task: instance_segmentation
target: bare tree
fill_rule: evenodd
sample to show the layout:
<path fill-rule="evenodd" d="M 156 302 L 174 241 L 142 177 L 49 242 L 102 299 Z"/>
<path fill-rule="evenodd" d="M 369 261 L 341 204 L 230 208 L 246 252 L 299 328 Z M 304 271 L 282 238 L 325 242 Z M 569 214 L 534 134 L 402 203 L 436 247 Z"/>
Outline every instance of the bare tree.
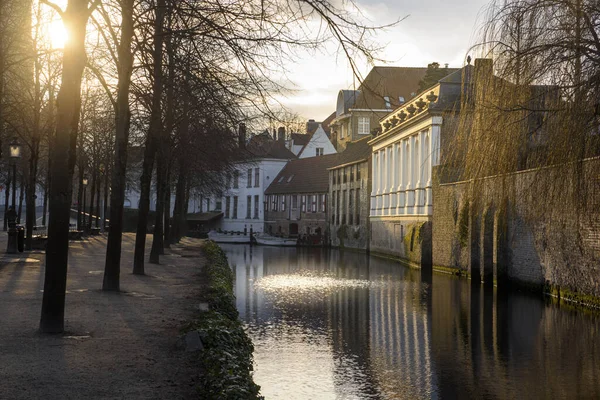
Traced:
<path fill-rule="evenodd" d="M 70 34 L 69 40 L 65 45 L 63 56 L 63 64 L 61 85 L 57 98 L 57 110 L 56 129 L 51 148 L 50 174 L 52 179 L 49 198 L 50 219 L 48 230 L 48 240 L 46 252 L 46 264 L 40 330 L 45 333 L 56 333 L 64 331 L 64 308 L 67 276 L 70 209 L 72 193 L 72 178 L 76 161 L 76 148 L 81 103 L 80 94 L 82 77 L 86 61 L 85 38 L 88 18 L 100 1 L 96 0 L 90 5 L 88 0 L 69 0 L 65 12 L 53 3 L 44 2 L 57 10 Z"/>

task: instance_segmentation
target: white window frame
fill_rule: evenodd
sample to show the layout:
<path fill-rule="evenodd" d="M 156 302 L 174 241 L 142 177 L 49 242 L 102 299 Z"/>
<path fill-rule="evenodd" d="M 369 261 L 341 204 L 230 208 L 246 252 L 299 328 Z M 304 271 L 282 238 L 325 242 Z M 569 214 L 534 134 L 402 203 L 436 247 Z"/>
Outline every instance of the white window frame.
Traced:
<path fill-rule="evenodd" d="M 358 134 L 361 135 L 366 135 L 370 133 L 370 118 L 368 117 L 358 117 Z"/>

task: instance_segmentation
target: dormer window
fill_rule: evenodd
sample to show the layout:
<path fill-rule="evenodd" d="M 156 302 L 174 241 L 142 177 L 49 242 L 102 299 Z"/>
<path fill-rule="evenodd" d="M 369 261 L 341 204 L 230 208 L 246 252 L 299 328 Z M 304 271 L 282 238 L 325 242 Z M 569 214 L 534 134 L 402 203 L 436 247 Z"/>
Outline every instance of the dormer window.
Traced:
<path fill-rule="evenodd" d="M 385 96 L 384 98 L 385 104 L 385 108 L 387 109 L 391 109 L 391 105 L 389 96 Z"/>
<path fill-rule="evenodd" d="M 400 104 L 404 104 L 405 102 L 405 98 L 402 96 L 399 97 L 399 102 Z"/>

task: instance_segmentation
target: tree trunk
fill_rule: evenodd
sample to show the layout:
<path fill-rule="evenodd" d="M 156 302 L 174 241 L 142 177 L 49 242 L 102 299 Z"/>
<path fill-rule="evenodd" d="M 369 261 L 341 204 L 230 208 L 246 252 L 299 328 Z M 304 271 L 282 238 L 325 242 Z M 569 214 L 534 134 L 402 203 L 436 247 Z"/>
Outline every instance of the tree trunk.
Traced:
<path fill-rule="evenodd" d="M 96 191 L 97 177 L 96 179 L 97 174 L 98 173 L 94 172 L 92 178 L 92 183 L 90 193 L 90 202 L 87 223 L 88 233 L 90 229 L 91 230 L 93 222 L 94 204 L 95 197 Z"/>
<path fill-rule="evenodd" d="M 51 181 L 50 169 L 51 163 L 51 159 L 50 155 L 51 151 L 51 147 L 53 140 L 53 136 L 52 132 L 48 132 L 48 154 L 47 167 L 46 180 L 44 190 L 43 221 L 42 225 L 47 227 L 47 223 L 48 199 Z M 51 83 L 49 91 L 49 103 L 48 108 L 50 125 L 52 126 L 54 123 L 54 104 L 55 102 L 53 85 Z"/>
<path fill-rule="evenodd" d="M 157 142 L 162 130 L 162 110 L 161 105 L 162 89 L 162 73 L 163 31 L 165 11 L 165 0 L 158 0 L 156 10 L 153 57 L 154 64 L 153 71 L 153 85 L 152 104 L 149 128 L 146 143 L 141 181 L 140 205 L 138 215 L 138 222 L 135 245 L 133 273 L 143 275 L 144 273 L 144 259 L 148 216 L 150 205 L 150 193 L 152 173 L 156 151 Z"/>
<path fill-rule="evenodd" d="M 190 182 L 186 182 L 185 193 L 185 195 L 184 200 L 185 198 L 183 211 L 186 215 L 189 209 L 189 204 L 191 188 L 191 184 Z"/>
<path fill-rule="evenodd" d="M 97 197 L 96 206 L 96 210 L 95 227 L 98 228 L 99 228 L 100 211 L 100 204 L 101 182 L 98 182 L 98 183 L 96 187 L 96 199 Z"/>
<path fill-rule="evenodd" d="M 158 150 L 157 171 L 157 199 L 156 203 L 155 226 L 154 228 L 152 245 L 150 253 L 149 262 L 152 263 L 158 264 L 160 254 L 164 254 L 163 245 L 163 228 L 164 216 L 163 209 L 164 211 L 165 179 L 164 147 L 165 145 L 162 140 Z"/>
<path fill-rule="evenodd" d="M 169 167 L 167 171 L 166 178 L 166 186 L 165 184 L 166 191 L 165 196 L 164 219 L 164 233 L 163 244 L 164 248 L 170 248 L 171 212 L 170 213 L 171 205 L 171 167 Z"/>
<path fill-rule="evenodd" d="M 25 192 L 24 187 L 24 180 L 25 180 L 23 175 L 20 176 L 19 195 L 19 202 L 18 209 L 17 224 L 21 224 L 22 209 Z"/>
<path fill-rule="evenodd" d="M 83 196 L 83 192 L 84 188 L 83 185 L 84 169 L 81 163 L 78 167 L 78 183 L 77 206 L 77 230 L 83 230 L 82 222 L 82 212 L 84 212 L 84 209 L 82 209 Z"/>
<path fill-rule="evenodd" d="M 29 163 L 30 163 L 29 172 L 29 181 L 27 187 L 27 198 L 26 202 L 27 206 L 26 211 L 26 249 L 31 251 L 32 247 L 33 227 L 35 225 L 36 217 L 36 204 L 35 195 L 37 182 L 36 178 L 38 165 L 38 156 L 39 143 L 35 142 L 33 146 L 38 148 L 33 150 Z"/>
<path fill-rule="evenodd" d="M 11 178 L 12 174 L 10 170 L 7 175 L 7 179 L 5 197 L 4 219 L 4 231 L 7 231 L 7 221 L 6 216 L 9 204 L 10 198 L 10 193 L 12 184 L 12 180 Z"/>
<path fill-rule="evenodd" d="M 47 222 L 47 218 L 48 198 L 48 180 L 46 180 L 46 184 L 44 188 L 43 208 L 42 217 L 42 226 L 46 226 Z"/>
<path fill-rule="evenodd" d="M 127 149 L 129 133 L 130 114 L 129 105 L 129 93 L 133 64 L 133 57 L 131 46 L 133 35 L 133 10 L 134 0 L 121 0 L 121 13 L 122 25 L 120 42 L 118 46 L 118 60 L 119 64 L 118 73 L 117 100 L 115 114 L 116 129 L 115 134 L 115 154 L 114 167 L 112 171 L 110 205 L 110 219 L 103 285 L 103 290 L 120 291 L 120 266 L 122 239 L 123 209 L 125 193 L 127 156 Z M 105 199 L 108 195 L 108 187 L 105 185 Z"/>
<path fill-rule="evenodd" d="M 103 197 L 104 201 L 103 204 L 102 223 L 102 227 L 103 231 L 106 231 L 106 223 L 108 210 L 109 194 L 109 186 L 108 181 L 109 183 L 108 171 L 104 177 L 104 182 Z"/>
<path fill-rule="evenodd" d="M 32 250 L 33 225 L 36 225 L 36 195 L 37 177 L 39 157 L 39 148 L 40 136 L 41 105 L 40 74 L 41 67 L 39 59 L 36 57 L 34 65 L 35 67 L 34 110 L 33 127 L 31 142 L 31 152 L 29 162 L 29 176 L 27 188 L 26 233 L 26 250 Z"/>
<path fill-rule="evenodd" d="M 63 64 L 61 85 L 57 98 L 57 117 L 55 134 L 51 157 L 50 173 L 52 180 L 49 199 L 50 215 L 46 253 L 46 262 L 44 288 L 40 325 L 41 333 L 59 333 L 64 331 L 64 311 L 68 258 L 70 208 L 72 193 L 72 180 L 76 159 L 75 155 L 81 103 L 80 93 L 82 77 L 86 61 L 85 42 L 86 26 L 90 10 L 87 9 L 88 0 L 69 0 L 62 19 L 69 32 L 69 39 L 66 43 L 63 54 Z"/>
<path fill-rule="evenodd" d="M 185 189 L 187 185 L 187 174 L 185 173 L 185 169 L 180 169 L 180 171 L 176 187 L 176 192 L 174 208 L 173 222 L 173 226 L 171 239 L 171 243 L 178 243 L 183 235 L 185 220 L 185 214 L 184 210 L 185 200 Z M 184 164 L 181 161 L 180 164 Z"/>

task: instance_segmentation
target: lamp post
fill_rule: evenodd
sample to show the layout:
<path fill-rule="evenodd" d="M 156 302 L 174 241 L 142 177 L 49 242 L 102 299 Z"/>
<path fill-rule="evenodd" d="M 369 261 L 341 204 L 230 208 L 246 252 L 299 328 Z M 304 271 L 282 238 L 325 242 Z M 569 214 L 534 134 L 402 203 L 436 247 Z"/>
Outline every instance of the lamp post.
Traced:
<path fill-rule="evenodd" d="M 13 187 L 12 198 L 12 205 L 7 212 L 6 216 L 8 223 L 8 236 L 7 253 L 18 253 L 18 233 L 16 225 L 17 215 L 15 210 L 16 202 L 16 168 L 17 160 L 21 158 L 21 146 L 15 137 L 9 145 L 9 153 L 13 171 L 12 172 Z"/>
<path fill-rule="evenodd" d="M 87 176 L 84 175 L 83 180 L 82 178 L 83 192 L 83 199 L 82 216 L 82 220 L 83 232 L 87 231 L 86 226 L 85 210 L 86 202 L 86 189 L 88 184 L 88 180 Z"/>

